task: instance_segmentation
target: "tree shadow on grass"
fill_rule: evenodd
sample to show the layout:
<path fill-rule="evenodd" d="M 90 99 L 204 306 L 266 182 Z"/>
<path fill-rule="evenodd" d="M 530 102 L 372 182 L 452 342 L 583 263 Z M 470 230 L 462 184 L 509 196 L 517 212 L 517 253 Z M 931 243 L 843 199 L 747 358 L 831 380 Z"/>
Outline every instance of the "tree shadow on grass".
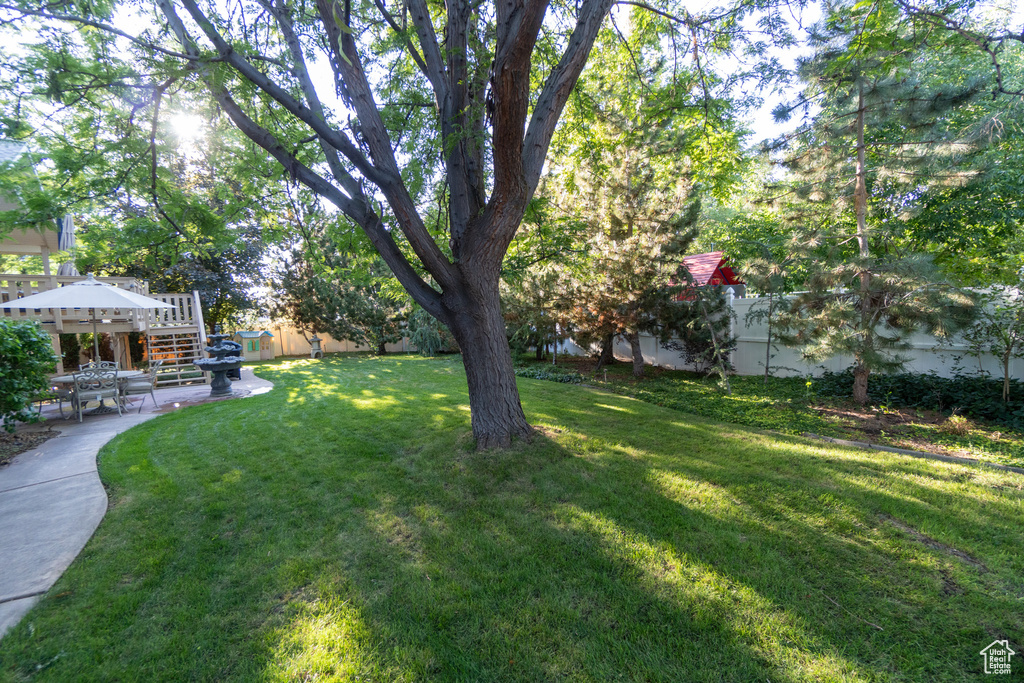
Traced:
<path fill-rule="evenodd" d="M 862 463 L 808 456 L 794 445 L 766 456 L 760 439 L 743 430 L 725 439 L 707 424 L 679 426 L 689 445 L 740 446 L 740 454 L 660 452 L 642 437 L 610 444 L 580 431 L 507 453 L 461 454 L 439 490 L 419 485 L 361 511 L 348 532 L 360 540 L 352 546 L 375 549 L 345 563 L 345 589 L 360 605 L 371 651 L 404 653 L 384 670 L 443 680 L 605 680 L 616 676 L 637 680 L 797 680 L 918 676 L 955 680 L 976 669 L 975 640 L 1013 628 L 1016 597 L 1008 589 L 984 597 L 989 625 L 978 623 L 970 604 L 988 587 L 972 567 L 926 566 L 878 529 L 878 515 L 927 516 L 933 508 L 924 499 L 953 497 L 920 484 L 916 503 L 849 481 L 841 493 L 832 481 L 865 468 Z M 603 395 L 590 409 L 549 409 L 551 418 L 568 412 L 584 423 L 605 409 L 629 413 L 630 406 Z M 954 573 L 977 583 L 948 596 Z M 969 640 L 959 652 L 946 651 L 942 638 Z"/>
<path fill-rule="evenodd" d="M 982 490 L 970 482 L 947 488 L 934 474 L 959 476 L 958 469 L 916 462 L 893 466 L 689 418 L 624 398 L 552 385 L 523 383 L 525 404 L 544 434 L 534 444 L 499 453 L 472 452 L 462 377 L 447 370 L 386 378 L 380 365 L 367 364 L 362 374 L 331 366 L 274 377 L 280 390 L 241 404 L 201 406 L 130 431 L 105 455 L 104 478 L 111 488 L 113 508 L 86 552 L 27 624 L 4 639 L 0 653 L 15 671 L 49 679 L 346 680 L 663 680 L 667 681 L 960 680 L 979 670 L 976 652 L 993 639 L 1020 633 L 1019 591 L 1007 578 L 1020 562 L 1005 550 L 1021 543 L 1012 493 L 968 505 L 958 498 Z M 987 572 L 927 547 L 883 519 L 884 515 L 940 536 L 986 563 Z"/>

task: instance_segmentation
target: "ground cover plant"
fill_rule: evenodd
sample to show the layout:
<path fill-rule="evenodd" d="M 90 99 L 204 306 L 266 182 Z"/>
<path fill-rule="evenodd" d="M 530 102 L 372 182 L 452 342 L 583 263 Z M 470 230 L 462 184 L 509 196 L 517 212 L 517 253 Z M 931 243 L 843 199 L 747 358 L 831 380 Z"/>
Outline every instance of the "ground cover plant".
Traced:
<path fill-rule="evenodd" d="M 1000 638 L 1019 651 L 1024 593 L 1024 475 L 848 449 L 716 422 L 592 388 L 520 379 L 525 410 L 540 433 L 531 445 L 480 453 L 473 448 L 465 380 L 457 360 L 404 357 L 276 361 L 258 369 L 276 388 L 263 396 L 190 407 L 145 423 L 119 436 L 100 452 L 100 473 L 110 495 L 110 511 L 83 553 L 34 610 L 0 642 L 0 680 L 437 681 L 918 681 L 975 680 L 981 673 L 980 649 Z"/>
<path fill-rule="evenodd" d="M 560 382 L 596 386 L 647 402 L 706 417 L 789 434 L 810 434 L 959 456 L 1024 468 L 1024 430 L 1019 425 L 1019 419 L 1009 412 L 1001 419 L 1000 381 L 969 377 L 960 382 L 927 375 L 877 375 L 873 380 L 872 403 L 864 408 L 848 400 L 852 373 L 831 374 L 818 379 L 770 377 L 766 386 L 763 377 L 731 376 L 731 394 L 725 395 L 717 380 L 688 372 L 651 368 L 647 379 L 635 380 L 626 364 L 615 364 L 595 374 L 591 359 L 561 356 L 557 365 L 520 358 L 516 371 L 521 376 Z"/>

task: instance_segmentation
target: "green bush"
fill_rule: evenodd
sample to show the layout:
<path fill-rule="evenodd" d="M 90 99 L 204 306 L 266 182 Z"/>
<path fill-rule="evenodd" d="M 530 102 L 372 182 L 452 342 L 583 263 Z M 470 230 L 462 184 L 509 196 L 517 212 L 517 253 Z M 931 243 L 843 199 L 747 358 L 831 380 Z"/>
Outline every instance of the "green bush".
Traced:
<path fill-rule="evenodd" d="M 38 417 L 31 412 L 31 405 L 33 397 L 46 389 L 48 376 L 53 371 L 57 358 L 53 352 L 49 335 L 36 322 L 0 318 L 0 419 L 5 430 L 11 433 L 17 421 L 30 422 L 37 421 Z"/>
<path fill-rule="evenodd" d="M 885 375 L 872 375 L 869 384 L 869 401 L 876 404 L 887 403 L 896 407 L 920 408 L 947 412 L 955 410 L 964 416 L 997 424 L 1017 430 L 1024 429 L 1024 402 L 1018 400 L 1002 401 L 1002 380 L 981 376 L 958 376 L 946 378 L 933 374 L 900 373 Z M 850 370 L 839 373 L 827 373 L 814 380 L 815 391 L 820 396 L 847 397 L 851 394 L 853 377 Z M 1013 379 L 1010 383 L 1010 397 L 1024 396 L 1024 384 Z"/>
<path fill-rule="evenodd" d="M 579 373 L 572 370 L 566 370 L 554 365 L 540 366 L 542 365 L 533 365 L 525 367 L 516 367 L 515 374 L 520 377 L 544 380 L 562 383 L 577 384 L 581 384 L 585 378 Z"/>

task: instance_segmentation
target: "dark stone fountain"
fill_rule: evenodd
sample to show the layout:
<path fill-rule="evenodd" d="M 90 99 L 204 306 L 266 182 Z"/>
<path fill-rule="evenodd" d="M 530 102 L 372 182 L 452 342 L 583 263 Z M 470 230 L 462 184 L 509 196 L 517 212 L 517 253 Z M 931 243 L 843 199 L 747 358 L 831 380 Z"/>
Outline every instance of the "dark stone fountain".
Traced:
<path fill-rule="evenodd" d="M 219 334 L 213 334 L 208 337 L 213 346 L 209 346 L 204 349 L 210 354 L 210 358 L 196 360 L 193 364 L 204 372 L 211 372 L 213 376 L 210 397 L 228 396 L 233 393 L 228 375 L 229 371 L 238 371 L 244 359 L 240 354 L 242 350 L 242 345 L 236 342 L 225 340 L 231 335 Z"/>

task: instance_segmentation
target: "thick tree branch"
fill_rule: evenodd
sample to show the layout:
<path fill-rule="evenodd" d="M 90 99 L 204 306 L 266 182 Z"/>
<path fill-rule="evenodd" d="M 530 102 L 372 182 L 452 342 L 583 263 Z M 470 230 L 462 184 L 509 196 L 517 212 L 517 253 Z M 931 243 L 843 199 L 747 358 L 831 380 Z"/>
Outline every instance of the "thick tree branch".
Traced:
<path fill-rule="evenodd" d="M 359 130 L 367 145 L 376 168 L 380 169 L 374 182 L 384 195 L 397 219 L 399 226 L 422 263 L 444 290 L 456 286 L 456 278 L 450 263 L 429 234 L 401 177 L 387 130 L 382 120 L 351 35 L 343 32 L 334 19 L 334 0 L 317 0 L 317 7 L 335 58 L 335 66 L 346 89 L 350 104 L 358 117 Z"/>
<path fill-rule="evenodd" d="M 321 101 L 310 76 L 306 65 L 302 46 L 296 33 L 289 13 L 282 0 L 278 0 L 277 4 L 273 4 L 273 0 L 268 1 L 260 0 L 260 4 L 274 16 L 291 53 L 294 65 L 292 71 L 296 78 L 313 113 L 326 122 L 326 115 Z M 336 150 L 322 138 L 318 137 L 323 152 L 334 177 L 340 182 L 349 196 L 356 196 L 360 191 L 359 184 L 343 165 Z"/>
<path fill-rule="evenodd" d="M 449 94 L 443 58 L 431 18 L 430 12 L 425 0 L 407 0 L 411 18 L 420 44 L 425 67 L 425 74 L 436 94 L 438 111 L 444 113 Z"/>
<path fill-rule="evenodd" d="M 329 144 L 346 156 L 360 172 L 372 182 L 378 185 L 392 181 L 397 175 L 397 167 L 391 174 L 391 178 L 386 177 L 387 168 L 383 174 L 378 166 L 371 164 L 347 136 L 329 126 L 326 121 L 316 116 L 311 110 L 241 56 L 217 30 L 209 19 L 198 6 L 194 0 L 181 0 L 183 5 L 217 50 L 222 60 L 228 64 L 247 80 L 269 95 L 290 113 L 308 126 Z M 160 4 L 170 6 L 169 0 L 159 0 Z"/>
<path fill-rule="evenodd" d="M 426 283 L 418 274 L 405 257 L 366 196 L 348 197 L 336 187 L 296 159 L 275 136 L 248 117 L 223 87 L 211 84 L 211 91 L 217 101 L 238 128 L 250 139 L 273 156 L 294 178 L 333 203 L 362 228 L 378 252 L 401 283 L 419 304 L 439 319 L 444 320 L 446 316 L 440 304 L 440 294 Z"/>
<path fill-rule="evenodd" d="M 522 142 L 523 154 L 523 178 L 527 188 L 527 201 L 536 188 L 553 132 L 569 94 L 576 83 L 589 55 L 603 20 L 614 0 L 595 0 L 583 4 L 577 23 L 564 53 L 558 64 L 551 72 L 538 99 Z"/>

